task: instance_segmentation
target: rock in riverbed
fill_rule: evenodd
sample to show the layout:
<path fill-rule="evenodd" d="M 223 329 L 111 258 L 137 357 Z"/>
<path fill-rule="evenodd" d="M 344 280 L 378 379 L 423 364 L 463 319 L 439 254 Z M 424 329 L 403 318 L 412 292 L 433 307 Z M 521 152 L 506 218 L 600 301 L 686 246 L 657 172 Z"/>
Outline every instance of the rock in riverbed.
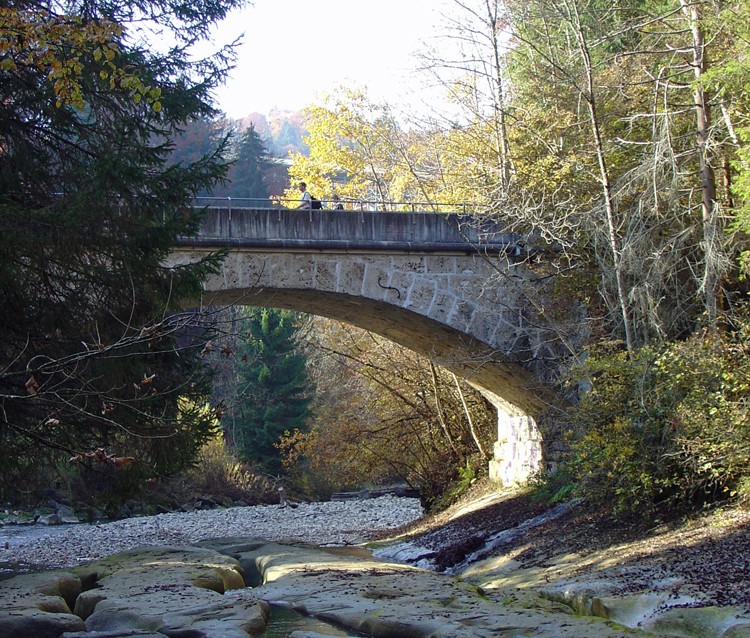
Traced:
<path fill-rule="evenodd" d="M 0 583 L 0 638 L 57 638 L 63 635 L 67 638 L 156 635 L 161 636 L 201 636 L 221 638 L 243 638 L 259 634 L 265 629 L 268 617 L 268 605 L 250 593 L 239 600 L 223 596 L 228 590 L 245 587 L 241 569 L 236 560 L 209 550 L 197 548 L 161 548 L 127 552 L 66 572 L 24 575 Z"/>
<path fill-rule="evenodd" d="M 416 568 L 333 553 L 325 550 L 268 543 L 254 539 L 227 539 L 203 543 L 203 547 L 150 549 L 128 552 L 56 575 L 22 576 L 0 584 L 0 595 L 5 611 L 0 612 L 0 638 L 31 636 L 38 638 L 118 638 L 152 636 L 189 636 L 193 638 L 244 638 L 261 634 L 268 618 L 269 603 L 291 607 L 300 612 L 378 638 L 486 638 L 498 636 L 533 636 L 537 638 L 620 638 L 651 635 L 618 626 L 600 619 L 575 617 L 568 608 L 531 595 L 504 596 L 502 600 L 491 598 L 482 590 L 458 580 Z M 245 587 L 244 576 L 262 582 L 256 588 Z"/>

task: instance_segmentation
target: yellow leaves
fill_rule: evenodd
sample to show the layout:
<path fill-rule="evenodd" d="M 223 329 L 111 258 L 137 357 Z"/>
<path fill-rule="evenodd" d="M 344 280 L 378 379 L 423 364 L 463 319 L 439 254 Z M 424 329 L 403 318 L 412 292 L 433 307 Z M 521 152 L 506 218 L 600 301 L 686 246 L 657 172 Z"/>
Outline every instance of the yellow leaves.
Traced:
<path fill-rule="evenodd" d="M 0 7 L 0 72 L 9 73 L 26 69 L 38 71 L 45 74 L 53 89 L 56 106 L 70 105 L 80 110 L 85 107 L 82 79 L 87 67 L 91 65 L 99 66 L 98 77 L 105 81 L 110 78 L 110 89 L 126 88 L 136 105 L 144 99 L 156 113 L 161 110 L 160 91 L 156 88 L 145 85 L 135 72 L 119 63 L 120 49 L 117 40 L 123 33 L 122 26 L 109 20 L 85 21 L 78 16 L 72 15 L 55 16 L 40 8 L 24 9 Z"/>
<path fill-rule="evenodd" d="M 295 154 L 290 172 L 292 184 L 304 179 L 308 184 L 308 189 L 319 197 L 328 198 L 334 191 L 344 200 L 409 202 L 446 201 L 446 191 L 452 192 L 453 184 L 447 183 L 445 165 L 449 156 L 438 134 L 421 134 L 403 129 L 387 105 L 373 102 L 361 91 L 342 89 L 327 98 L 323 105 L 314 105 L 305 109 L 304 114 L 308 134 L 305 140 L 310 148 L 309 156 Z M 289 191 L 286 196 L 293 197 L 297 194 Z M 456 169 L 452 174 L 460 174 L 461 170 Z M 452 199 L 465 201 L 465 197 Z"/>

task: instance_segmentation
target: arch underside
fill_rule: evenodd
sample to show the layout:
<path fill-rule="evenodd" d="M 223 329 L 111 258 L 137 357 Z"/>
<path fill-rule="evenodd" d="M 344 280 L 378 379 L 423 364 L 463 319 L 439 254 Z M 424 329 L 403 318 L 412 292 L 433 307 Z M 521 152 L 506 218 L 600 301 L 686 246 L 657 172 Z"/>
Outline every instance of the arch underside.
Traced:
<path fill-rule="evenodd" d="M 499 408 L 509 414 L 524 414 L 535 417 L 547 411 L 553 398 L 548 388 L 543 387 L 530 373 L 519 365 L 508 360 L 499 352 L 458 330 L 412 311 L 381 301 L 339 293 L 305 289 L 271 288 L 266 287 L 207 291 L 203 295 L 202 305 L 240 305 L 282 308 L 322 316 L 368 330 L 428 357 L 465 380 L 483 393 Z"/>

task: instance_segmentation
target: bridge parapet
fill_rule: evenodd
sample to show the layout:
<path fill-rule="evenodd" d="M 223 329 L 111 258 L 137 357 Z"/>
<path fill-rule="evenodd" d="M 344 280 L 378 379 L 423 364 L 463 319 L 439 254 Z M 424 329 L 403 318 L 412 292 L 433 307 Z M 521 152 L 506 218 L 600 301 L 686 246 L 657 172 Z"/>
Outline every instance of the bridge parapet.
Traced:
<path fill-rule="evenodd" d="M 250 249 L 255 248 L 284 250 L 305 249 L 354 251 L 394 251 L 471 254 L 479 249 L 488 253 L 520 253 L 519 235 L 507 232 L 492 221 L 479 222 L 476 217 L 451 213 L 320 210 L 267 209 L 257 208 L 217 208 L 206 208 L 202 227 L 198 237 L 182 239 L 181 245 L 214 245 L 218 239 L 228 246 Z"/>

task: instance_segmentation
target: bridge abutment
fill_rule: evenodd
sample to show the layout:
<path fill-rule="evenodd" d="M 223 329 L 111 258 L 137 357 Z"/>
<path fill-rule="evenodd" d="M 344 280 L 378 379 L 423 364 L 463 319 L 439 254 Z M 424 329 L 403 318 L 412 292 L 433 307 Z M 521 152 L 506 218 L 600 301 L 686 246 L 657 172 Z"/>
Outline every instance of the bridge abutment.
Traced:
<path fill-rule="evenodd" d="M 543 455 L 542 438 L 534 418 L 528 415 L 514 416 L 498 411 L 498 434 L 493 450 L 493 457 L 489 462 L 489 478 L 505 486 L 524 483 L 543 469 Z"/>

